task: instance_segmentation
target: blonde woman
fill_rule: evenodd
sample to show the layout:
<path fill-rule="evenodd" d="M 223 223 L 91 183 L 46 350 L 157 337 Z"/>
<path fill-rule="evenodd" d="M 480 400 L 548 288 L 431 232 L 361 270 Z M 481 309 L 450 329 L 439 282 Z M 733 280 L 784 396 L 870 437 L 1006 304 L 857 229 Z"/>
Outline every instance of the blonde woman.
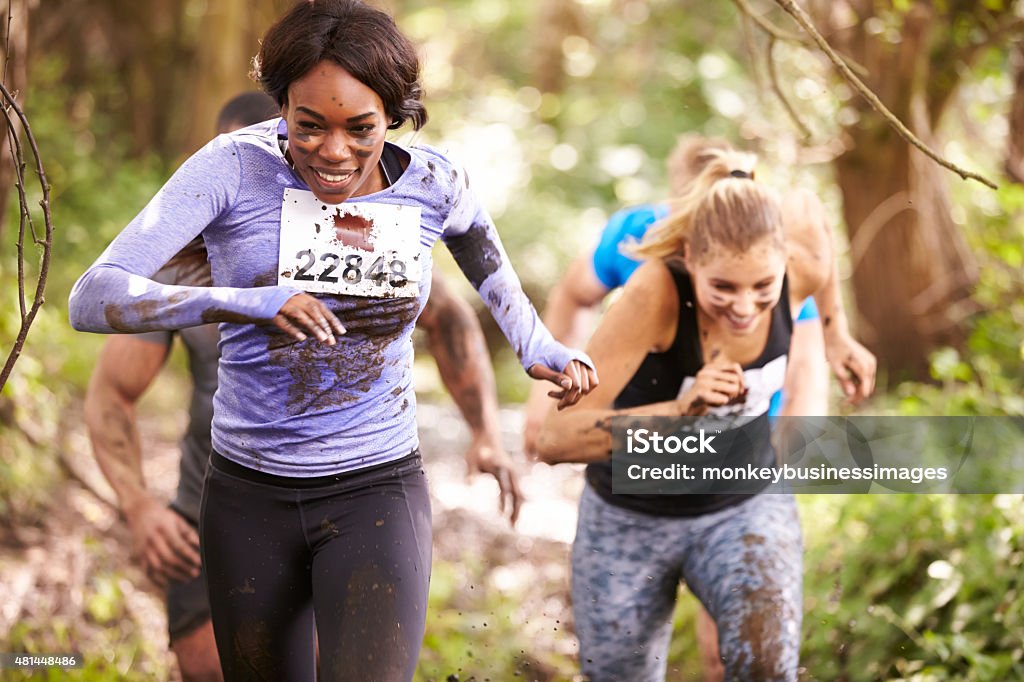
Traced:
<path fill-rule="evenodd" d="M 546 462 L 585 462 L 588 466 L 572 560 L 574 612 L 583 672 L 593 681 L 664 679 L 672 616 L 679 581 L 684 580 L 716 621 L 727 680 L 796 680 L 801 624 L 802 539 L 794 498 L 786 494 L 628 495 L 612 493 L 610 416 L 667 416 L 721 414 L 767 415 L 770 396 L 782 387 L 794 316 L 803 300 L 823 288 L 830 276 L 830 242 L 822 221 L 808 219 L 783 228 L 781 208 L 773 192 L 753 180 L 754 156 L 719 150 L 666 220 L 651 230 L 635 252 L 646 260 L 627 283 L 621 298 L 605 315 L 587 350 L 602 374 L 601 384 L 573 408 L 549 415 L 539 439 L 539 453 Z M 772 466 L 776 455 L 766 440 L 744 455 L 755 466 Z M 787 201 L 805 201 L 808 213 L 819 204 L 798 193 Z M 799 215 L 800 206 L 788 206 L 787 213 Z"/>

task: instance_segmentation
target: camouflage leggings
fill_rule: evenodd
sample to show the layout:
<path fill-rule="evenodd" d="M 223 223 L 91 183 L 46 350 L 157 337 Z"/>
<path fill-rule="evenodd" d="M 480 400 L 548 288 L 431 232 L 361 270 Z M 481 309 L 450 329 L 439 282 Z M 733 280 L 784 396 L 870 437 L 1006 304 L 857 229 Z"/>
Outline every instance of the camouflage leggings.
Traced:
<path fill-rule="evenodd" d="M 647 682 L 664 680 L 677 588 L 683 579 L 708 610 L 718 627 L 719 645 L 727 680 L 796 680 L 802 615 L 802 540 L 795 502 L 791 495 L 761 494 L 728 509 L 694 518 L 658 517 L 612 506 L 587 486 L 581 499 L 579 520 L 572 555 L 572 597 L 582 671 L 594 682 L 616 681 Z"/>

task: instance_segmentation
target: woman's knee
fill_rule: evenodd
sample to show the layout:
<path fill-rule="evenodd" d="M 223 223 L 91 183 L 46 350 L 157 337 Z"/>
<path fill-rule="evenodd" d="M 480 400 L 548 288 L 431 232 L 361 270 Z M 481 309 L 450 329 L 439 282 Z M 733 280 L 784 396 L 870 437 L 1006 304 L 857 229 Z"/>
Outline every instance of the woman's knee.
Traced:
<path fill-rule="evenodd" d="M 753 590 L 726 612 L 717 618 L 721 655 L 725 666 L 727 679 L 762 681 L 788 681 L 797 679 L 801 624 L 800 601 L 782 590 L 770 587 Z"/>

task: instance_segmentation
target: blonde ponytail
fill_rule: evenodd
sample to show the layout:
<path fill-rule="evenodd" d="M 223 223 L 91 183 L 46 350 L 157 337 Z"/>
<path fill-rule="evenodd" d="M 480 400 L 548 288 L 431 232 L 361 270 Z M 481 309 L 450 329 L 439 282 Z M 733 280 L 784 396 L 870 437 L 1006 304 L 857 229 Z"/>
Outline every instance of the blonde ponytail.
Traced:
<path fill-rule="evenodd" d="M 764 236 L 773 236 L 782 244 L 781 221 L 778 200 L 771 190 L 753 181 L 756 155 L 728 150 L 713 150 L 708 153 L 708 162 L 683 196 L 670 202 L 672 213 L 649 230 L 642 242 L 626 246 L 625 250 L 635 257 L 643 259 L 656 258 L 668 259 L 681 257 L 686 244 L 697 259 L 707 255 L 712 243 L 742 252 Z"/>

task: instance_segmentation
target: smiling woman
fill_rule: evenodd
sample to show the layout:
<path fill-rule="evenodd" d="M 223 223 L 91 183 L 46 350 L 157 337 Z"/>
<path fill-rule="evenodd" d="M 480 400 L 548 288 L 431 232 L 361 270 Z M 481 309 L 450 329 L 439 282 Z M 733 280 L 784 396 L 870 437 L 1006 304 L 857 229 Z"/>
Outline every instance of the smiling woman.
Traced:
<path fill-rule="evenodd" d="M 351 197 L 378 192 L 390 185 L 380 164 L 386 133 L 392 121 L 379 95 L 333 61 L 321 61 L 307 73 L 292 83 L 285 95 L 281 113 L 291 134 L 286 157 L 296 172 L 320 200 L 330 203 L 338 203 Z"/>
<path fill-rule="evenodd" d="M 572 597 L 583 670 L 589 679 L 652 682 L 664 679 L 677 585 L 683 579 L 715 620 L 726 680 L 796 680 L 800 641 L 802 560 L 800 525 L 793 496 L 773 494 L 621 494 L 613 490 L 611 417 L 621 416 L 712 416 L 727 435 L 723 418 L 740 415 L 766 435 L 770 396 L 783 386 L 794 316 L 804 298 L 822 288 L 829 274 L 829 242 L 822 223 L 802 215 L 784 228 L 775 193 L 753 181 L 753 156 L 714 149 L 707 164 L 669 216 L 650 231 L 635 252 L 647 260 L 627 282 L 622 296 L 604 317 L 587 350 L 602 371 L 603 382 L 572 410 L 548 416 L 540 435 L 539 452 L 547 462 L 575 461 L 588 463 L 572 557 Z M 729 466 L 772 467 L 776 456 L 767 438 L 751 439 Z M 788 258 L 809 253 L 818 258 Z"/>
<path fill-rule="evenodd" d="M 430 567 L 431 531 L 429 502 L 418 450 L 412 372 L 412 328 L 430 292 L 431 248 L 441 238 L 485 301 L 531 377 L 555 382 L 563 405 L 571 405 L 598 383 L 589 358 L 554 341 L 525 296 L 494 228 L 462 169 L 431 147 L 402 148 L 385 140 L 386 131 L 409 121 L 418 129 L 425 121 L 415 51 L 387 15 L 356 0 L 302 0 L 266 33 L 254 73 L 280 106 L 283 117 L 217 137 L 188 160 L 76 284 L 69 304 L 75 329 L 100 332 L 175 329 L 219 321 L 221 357 L 212 428 L 213 449 L 203 496 L 200 532 L 217 647 L 226 679 L 314 680 L 314 631 L 319 640 L 321 679 L 409 680 L 414 672 L 424 628 Z M 199 234 L 207 246 L 214 287 L 162 286 L 151 277 L 170 257 Z"/>

